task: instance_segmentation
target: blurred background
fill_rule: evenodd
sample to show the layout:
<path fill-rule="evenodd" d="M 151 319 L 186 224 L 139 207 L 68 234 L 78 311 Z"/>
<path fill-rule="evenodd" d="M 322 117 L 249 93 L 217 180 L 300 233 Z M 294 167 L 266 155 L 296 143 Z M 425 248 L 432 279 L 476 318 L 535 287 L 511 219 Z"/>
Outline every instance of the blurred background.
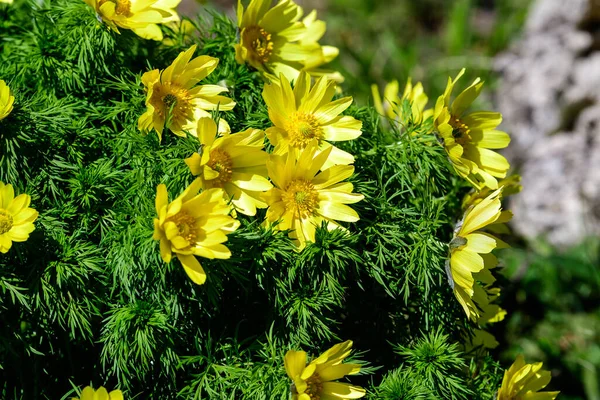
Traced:
<path fill-rule="evenodd" d="M 347 78 L 343 85 L 346 92 L 353 95 L 359 105 L 371 104 L 371 84 L 376 83 L 382 89 L 386 82 L 397 79 L 402 87 L 409 76 L 415 81 L 422 81 L 432 106 L 445 87 L 448 76 L 453 76 L 463 67 L 469 68 L 464 84 L 478 76 L 486 81 L 485 89 L 476 106 L 480 109 L 498 110 L 505 116 L 502 128 L 512 135 L 512 143 L 504 152 L 516 172 L 522 175 L 523 191 L 510 199 L 508 206 L 515 214 L 513 248 L 502 253 L 504 282 L 502 305 L 508 310 L 508 317 L 492 329 L 501 344 L 495 351 L 505 367 L 510 365 L 518 353 L 523 353 L 529 362 L 542 361 L 553 374 L 552 388 L 562 391 L 560 398 L 600 400 L 600 27 L 600 0 L 296 0 L 308 11 L 316 8 L 319 17 L 328 23 L 328 31 L 320 43 L 339 47 L 340 55 L 333 65 Z M 207 6 L 228 12 L 233 18 L 236 0 L 193 1 L 184 0 L 179 11 L 192 15 Z"/>

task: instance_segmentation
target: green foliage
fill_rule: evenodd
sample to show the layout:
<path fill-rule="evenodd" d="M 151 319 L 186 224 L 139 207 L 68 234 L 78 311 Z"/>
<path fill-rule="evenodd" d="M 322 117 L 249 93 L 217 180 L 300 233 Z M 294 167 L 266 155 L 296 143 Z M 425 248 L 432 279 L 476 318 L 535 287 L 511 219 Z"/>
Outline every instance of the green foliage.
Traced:
<path fill-rule="evenodd" d="M 328 30 L 324 40 L 340 49 L 340 56 L 334 62 L 336 68 L 344 73 L 346 87 L 359 104 L 372 104 L 370 85 L 376 83 L 383 88 L 384 83 L 396 79 L 403 85 L 410 75 L 414 81 L 422 81 L 427 93 L 441 93 L 451 72 L 467 66 L 467 81 L 479 76 L 487 82 L 493 84 L 492 57 L 508 47 L 511 40 L 521 32 L 531 0 L 419 0 L 329 0 L 324 2 L 318 2 L 320 8 L 325 8 L 325 12 L 320 11 L 320 16 L 326 17 Z"/>
<path fill-rule="evenodd" d="M 167 67 L 179 52 L 196 43 L 200 53 L 220 58 L 220 66 L 205 81 L 225 85 L 238 106 L 231 112 L 214 114 L 229 121 L 234 133 L 250 127 L 265 129 L 271 126 L 261 93 L 264 83 L 256 72 L 235 62 L 233 46 L 237 34 L 234 22 L 220 15 L 194 21 L 202 35 L 187 37 L 176 29 L 164 29 L 173 46 L 143 40 L 124 30 L 120 35 L 107 30 L 85 3 L 60 0 L 37 5 L 22 2 L 1 11 L 7 18 L 0 25 L 0 78 L 5 79 L 16 95 L 15 109 L 0 125 L 0 180 L 14 185 L 18 193 L 28 193 L 40 215 L 30 239 L 0 256 L 0 393 L 22 399 L 65 398 L 76 388 L 89 384 L 125 390 L 127 398 L 287 399 L 290 383 L 283 370 L 283 356 L 289 348 L 302 348 L 314 357 L 337 341 L 352 339 L 365 367 L 351 382 L 369 387 L 382 398 L 466 398 L 473 393 L 489 399 L 496 387 L 473 378 L 457 346 L 468 324 L 446 280 L 444 265 L 454 223 L 459 219 L 464 183 L 454 175 L 444 152 L 431 133 L 431 124 L 386 129 L 371 107 L 352 107 L 347 113 L 363 121 L 363 137 L 339 146 L 356 155 L 355 191 L 366 196 L 355 208 L 362 219 L 346 232 L 317 229 L 317 241 L 298 254 L 285 233 L 262 228 L 263 209 L 255 219 L 238 215 L 242 227 L 229 237 L 230 260 L 201 260 L 209 278 L 204 286 L 193 285 L 176 260 L 166 265 L 160 258 L 158 243 L 152 239 L 156 185 L 165 183 L 172 199 L 193 180 L 183 159 L 199 149 L 198 139 L 165 133 L 161 144 L 155 132 L 143 137 L 137 129 L 137 118 L 145 111 L 141 74 L 148 69 Z M 485 378 L 497 383 L 498 370 L 486 369 Z"/>
<path fill-rule="evenodd" d="M 561 398 L 574 399 L 600 399 L 599 375 L 600 371 L 600 274 L 598 270 L 600 263 L 600 241 L 596 238 L 589 238 L 580 245 L 560 251 L 551 247 L 543 241 L 532 243 L 529 250 L 512 249 L 502 254 L 506 265 L 505 274 L 512 281 L 503 303 L 509 312 L 510 318 L 506 325 L 505 340 L 510 346 L 502 358 L 507 359 L 524 352 L 526 358 L 544 361 L 544 367 L 558 372 L 551 383 L 553 390 L 561 390 Z"/>

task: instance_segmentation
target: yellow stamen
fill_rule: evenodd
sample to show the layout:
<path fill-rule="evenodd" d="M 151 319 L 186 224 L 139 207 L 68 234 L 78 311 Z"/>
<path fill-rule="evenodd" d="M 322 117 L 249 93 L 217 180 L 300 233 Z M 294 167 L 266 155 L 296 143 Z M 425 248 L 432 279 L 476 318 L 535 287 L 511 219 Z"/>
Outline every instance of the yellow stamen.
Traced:
<path fill-rule="evenodd" d="M 256 61 L 260 63 L 266 63 L 270 58 L 273 51 L 273 46 L 272 35 L 259 26 L 252 26 L 245 29 L 242 34 L 242 39 L 245 47 L 250 50 L 250 56 Z"/>
<path fill-rule="evenodd" d="M 319 375 L 315 372 L 311 377 L 307 379 L 306 384 L 307 382 L 307 388 L 305 391 L 306 394 L 308 394 L 311 400 L 320 400 L 322 391 L 323 389 L 323 385 Z"/>
<path fill-rule="evenodd" d="M 12 215 L 5 210 L 4 209 L 0 209 L 0 235 L 1 235 L 10 231 L 13 226 L 13 219 Z"/>
<path fill-rule="evenodd" d="M 458 118 L 452 117 L 449 122 L 453 129 L 452 135 L 457 143 L 463 146 L 471 141 L 470 132 L 470 128 L 463 122 Z"/>
<path fill-rule="evenodd" d="M 150 102 L 160 116 L 165 118 L 169 110 L 172 110 L 172 116 L 173 120 L 182 123 L 191 116 L 193 109 L 191 102 L 191 98 L 187 90 L 173 83 L 169 82 L 161 83 L 159 82 L 154 84 L 153 91 Z"/>
<path fill-rule="evenodd" d="M 231 158 L 228 153 L 221 149 L 215 149 L 210 152 L 210 158 L 207 164 L 210 168 L 218 172 L 220 174 L 216 179 L 222 184 L 230 181 L 233 170 L 233 164 Z"/>
<path fill-rule="evenodd" d="M 291 146 L 303 149 L 313 139 L 321 140 L 323 136 L 322 128 L 321 127 L 314 115 L 300 112 L 294 112 L 286 122 L 286 130 L 289 136 Z"/>
<path fill-rule="evenodd" d="M 179 232 L 179 236 L 183 237 L 187 241 L 191 244 L 190 245 L 196 242 L 197 234 L 195 226 L 196 222 L 195 218 L 191 216 L 184 211 L 182 211 L 167 219 L 167 221 L 171 221 L 176 224 Z"/>
<path fill-rule="evenodd" d="M 295 210 L 300 218 L 306 218 L 314 214 L 318 206 L 319 195 L 313 184 L 310 182 L 302 179 L 298 179 L 291 182 L 284 191 L 282 195 L 282 199 L 287 210 Z"/>

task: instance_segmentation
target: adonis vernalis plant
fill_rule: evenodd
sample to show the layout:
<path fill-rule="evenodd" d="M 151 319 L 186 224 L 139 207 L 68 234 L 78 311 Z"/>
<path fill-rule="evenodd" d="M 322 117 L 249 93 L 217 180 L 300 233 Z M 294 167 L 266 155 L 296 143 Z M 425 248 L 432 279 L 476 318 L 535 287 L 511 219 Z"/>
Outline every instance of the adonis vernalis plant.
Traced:
<path fill-rule="evenodd" d="M 14 3 L 1 5 L 0 46 L 0 258 L 0 398 L 110 400 L 141 398 L 180 399 L 437 399 L 479 399 L 531 397 L 548 383 L 549 374 L 518 359 L 506 377 L 488 349 L 499 344 L 489 326 L 505 317 L 495 251 L 505 246 L 510 211 L 502 208 L 501 197 L 519 190 L 518 178 L 505 178 L 509 166 L 495 150 L 508 146 L 508 135 L 496 130 L 499 113 L 466 111 L 482 88 L 478 80 L 450 103 L 454 79 L 431 112 L 426 87 L 409 83 L 401 96 L 395 84 L 374 107 L 353 105 L 352 93 L 345 93 L 340 74 L 324 69 L 339 51 L 322 42 L 326 23 L 292 1 L 240 0 L 234 19 L 214 12 L 211 18 L 183 18 L 176 12 L 177 1 L 59 1 Z M 384 122 L 377 112 L 386 112 L 393 123 Z"/>

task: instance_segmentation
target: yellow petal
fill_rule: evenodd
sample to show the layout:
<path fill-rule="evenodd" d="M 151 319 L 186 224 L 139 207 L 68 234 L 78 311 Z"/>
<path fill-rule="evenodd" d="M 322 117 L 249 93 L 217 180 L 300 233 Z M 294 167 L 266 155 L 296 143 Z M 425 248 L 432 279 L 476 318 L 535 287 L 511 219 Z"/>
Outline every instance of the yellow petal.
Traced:
<path fill-rule="evenodd" d="M 26 209 L 21 210 L 17 215 L 13 216 L 13 224 L 15 225 L 19 225 L 35 221 L 36 220 L 38 216 L 38 212 L 34 209 L 30 208 L 26 208 Z"/>
<path fill-rule="evenodd" d="M 323 138 L 326 140 L 337 141 L 354 140 L 362 134 L 362 122 L 350 116 L 343 116 L 334 119 L 327 124 L 322 126 L 322 129 L 324 134 Z"/>
<path fill-rule="evenodd" d="M 472 233 L 465 236 L 465 239 L 467 239 L 467 249 L 474 252 L 479 253 L 488 253 L 495 249 L 497 245 L 496 239 L 491 235 L 480 232 L 476 233 Z"/>
<path fill-rule="evenodd" d="M 124 398 L 122 392 L 119 390 L 114 390 L 109 393 L 110 400 L 124 400 Z"/>
<path fill-rule="evenodd" d="M 13 200 L 7 209 L 7 210 L 10 214 L 15 215 L 22 211 L 23 209 L 28 207 L 31 199 L 29 195 L 25 194 L 21 194 L 16 197 Z"/>
<path fill-rule="evenodd" d="M 289 350 L 286 354 L 284 358 L 284 364 L 286 372 L 289 378 L 293 380 L 301 375 L 306 365 L 306 361 L 307 357 L 306 352 L 300 351 Z"/>
<path fill-rule="evenodd" d="M 339 379 L 347 375 L 357 374 L 360 370 L 360 365 L 358 364 L 347 363 L 345 364 L 331 365 L 319 371 L 319 375 L 322 381 L 331 381 Z"/>
<path fill-rule="evenodd" d="M 0 234 L 0 253 L 6 253 L 9 251 L 12 246 L 12 241 L 9 236 L 8 234 Z"/>
<path fill-rule="evenodd" d="M 466 124 L 472 129 L 479 130 L 492 130 L 496 128 L 502 121 L 502 116 L 499 112 L 483 111 L 479 111 L 477 112 L 473 112 L 462 118 L 462 121 Z"/>
<path fill-rule="evenodd" d="M 172 253 L 170 243 L 166 238 L 160 238 L 160 254 L 163 261 L 167 263 L 171 262 L 172 257 Z"/>
<path fill-rule="evenodd" d="M 80 400 L 94 400 L 95 395 L 94 397 L 95 392 L 93 388 L 89 386 L 88 386 L 84 388 L 81 394 Z"/>
<path fill-rule="evenodd" d="M 478 147 L 493 149 L 500 149 L 504 148 L 508 146 L 510 142 L 510 136 L 505 132 L 497 130 L 471 130 L 470 135 L 472 139 L 474 144 Z"/>
<path fill-rule="evenodd" d="M 14 225 L 11 229 L 7 234 L 10 239 L 15 242 L 21 242 L 25 241 L 29 238 L 29 234 L 35 230 L 35 227 L 33 223 L 26 223 L 19 225 Z"/>
<path fill-rule="evenodd" d="M 325 395 L 331 396 L 334 399 L 356 399 L 364 397 L 366 395 L 366 391 L 363 388 L 344 383 L 334 382 L 324 382 L 322 391 L 323 395 L 321 398 L 325 400 L 326 399 Z"/>
<path fill-rule="evenodd" d="M 326 124 L 328 123 L 337 117 L 352 104 L 353 100 L 352 97 L 345 97 L 328 103 L 321 106 L 315 110 L 314 115 L 317 120 L 320 124 Z"/>
<path fill-rule="evenodd" d="M 107 391 L 104 387 L 99 387 L 101 388 L 97 389 L 94 397 L 94 400 L 109 400 L 109 395 Z"/>
<path fill-rule="evenodd" d="M 320 173 L 314 178 L 312 182 L 317 190 L 324 189 L 330 186 L 350 177 L 354 172 L 354 167 L 347 165 L 336 165 L 325 170 Z"/>
<path fill-rule="evenodd" d="M 177 254 L 177 257 L 181 263 L 185 271 L 191 280 L 196 284 L 201 285 L 205 283 L 206 279 L 206 274 L 203 269 L 201 265 L 198 261 L 193 255 L 189 255 Z"/>
<path fill-rule="evenodd" d="M 155 201 L 155 207 L 157 214 L 160 214 L 160 212 L 163 207 L 168 205 L 168 194 L 167 189 L 165 184 L 159 184 L 157 187 L 157 193 Z"/>
<path fill-rule="evenodd" d="M 10 205 L 14 198 L 14 190 L 11 184 L 6 184 L 2 186 L 0 186 L 0 208 L 4 208 L 5 209 L 9 208 Z"/>
<path fill-rule="evenodd" d="M 473 102 L 479 95 L 483 86 L 483 81 L 482 83 L 478 77 L 473 83 L 473 84 L 466 89 L 458 95 L 452 104 L 452 116 L 460 117 L 464 112 Z"/>

